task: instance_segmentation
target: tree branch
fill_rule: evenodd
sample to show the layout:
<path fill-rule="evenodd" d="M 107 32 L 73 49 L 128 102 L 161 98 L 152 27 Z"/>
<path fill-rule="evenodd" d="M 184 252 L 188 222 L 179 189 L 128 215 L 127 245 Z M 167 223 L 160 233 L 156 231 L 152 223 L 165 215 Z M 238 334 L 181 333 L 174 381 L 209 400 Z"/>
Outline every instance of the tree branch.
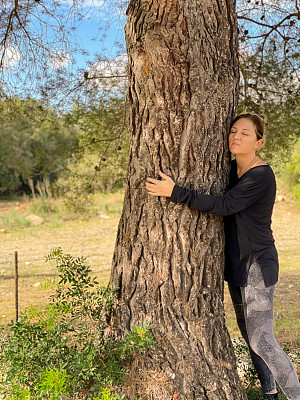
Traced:
<path fill-rule="evenodd" d="M 255 36 L 251 38 L 254 38 L 263 37 L 263 36 L 267 35 L 269 36 L 274 30 L 279 34 L 286 40 L 286 37 L 282 35 L 278 29 L 285 21 L 293 17 L 298 17 L 298 13 L 293 13 L 286 16 L 280 21 L 277 24 L 273 25 L 272 25 L 257 21 L 248 17 L 243 16 L 239 16 L 236 18 L 248 21 L 261 26 L 270 28 L 270 31 L 265 34 L 259 35 L 261 36 Z"/>
<path fill-rule="evenodd" d="M 0 43 L 0 46 L 3 46 L 3 51 L 1 57 L 0 64 L 0 68 L 3 68 L 4 64 L 4 60 L 6 49 L 6 45 L 9 34 L 10 29 L 11 31 L 12 25 L 13 17 L 15 13 L 16 9 L 14 7 L 10 14 L 8 23 L 4 38 L 3 39 Z"/>

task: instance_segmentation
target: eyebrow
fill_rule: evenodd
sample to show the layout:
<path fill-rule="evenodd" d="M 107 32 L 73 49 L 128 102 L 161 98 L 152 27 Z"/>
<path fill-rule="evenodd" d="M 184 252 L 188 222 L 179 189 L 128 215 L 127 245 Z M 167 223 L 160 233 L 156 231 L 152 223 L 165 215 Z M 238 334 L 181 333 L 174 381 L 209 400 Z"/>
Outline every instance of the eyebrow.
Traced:
<path fill-rule="evenodd" d="M 244 130 L 251 131 L 249 129 L 243 128 L 241 129 Z M 232 127 L 231 129 L 238 129 L 236 127 Z"/>

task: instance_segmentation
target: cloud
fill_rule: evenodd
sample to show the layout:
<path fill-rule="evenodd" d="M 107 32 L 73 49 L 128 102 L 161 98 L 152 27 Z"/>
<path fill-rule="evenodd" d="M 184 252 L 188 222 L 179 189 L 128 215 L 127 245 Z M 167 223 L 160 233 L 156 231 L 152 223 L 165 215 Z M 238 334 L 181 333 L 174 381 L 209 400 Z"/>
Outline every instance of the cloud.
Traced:
<path fill-rule="evenodd" d="M 21 56 L 21 54 L 20 50 L 16 47 L 10 46 L 8 46 L 2 50 L 3 52 L 3 69 L 6 70 L 11 70 L 19 60 Z"/>
<path fill-rule="evenodd" d="M 106 0 L 65 0 L 61 2 L 61 4 L 65 4 L 69 6 L 75 6 L 82 9 L 85 8 L 91 8 L 89 7 L 97 8 L 101 8 L 105 6 L 106 4 Z"/>
<path fill-rule="evenodd" d="M 82 17 L 87 20 L 97 19 L 99 21 L 104 22 L 102 21 L 122 20 L 122 24 L 124 25 L 126 16 L 125 15 L 128 1 L 120 0 L 116 1 L 108 0 L 65 0 L 60 3 L 63 7 L 69 10 L 73 8 L 73 7 L 82 13 Z"/>

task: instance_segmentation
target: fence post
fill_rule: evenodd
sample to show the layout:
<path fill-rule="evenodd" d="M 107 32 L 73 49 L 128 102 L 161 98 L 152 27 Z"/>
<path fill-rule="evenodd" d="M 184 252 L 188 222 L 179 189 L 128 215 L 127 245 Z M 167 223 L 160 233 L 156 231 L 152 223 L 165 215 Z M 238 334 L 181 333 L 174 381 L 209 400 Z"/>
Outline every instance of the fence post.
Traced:
<path fill-rule="evenodd" d="M 18 254 L 16 250 L 15 252 L 15 314 L 16 322 L 18 322 L 19 307 L 18 300 Z"/>

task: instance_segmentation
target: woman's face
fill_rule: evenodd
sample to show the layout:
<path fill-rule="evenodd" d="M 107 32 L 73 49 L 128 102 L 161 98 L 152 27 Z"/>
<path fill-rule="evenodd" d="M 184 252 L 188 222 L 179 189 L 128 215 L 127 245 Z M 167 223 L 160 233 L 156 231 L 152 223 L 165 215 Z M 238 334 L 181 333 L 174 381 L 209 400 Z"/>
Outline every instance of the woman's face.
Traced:
<path fill-rule="evenodd" d="M 235 122 L 231 129 L 229 136 L 229 149 L 233 154 L 238 155 L 246 155 L 255 154 L 255 151 L 259 149 L 263 143 L 262 139 L 257 139 L 256 131 L 255 126 L 252 121 L 244 118 L 241 118 Z"/>

